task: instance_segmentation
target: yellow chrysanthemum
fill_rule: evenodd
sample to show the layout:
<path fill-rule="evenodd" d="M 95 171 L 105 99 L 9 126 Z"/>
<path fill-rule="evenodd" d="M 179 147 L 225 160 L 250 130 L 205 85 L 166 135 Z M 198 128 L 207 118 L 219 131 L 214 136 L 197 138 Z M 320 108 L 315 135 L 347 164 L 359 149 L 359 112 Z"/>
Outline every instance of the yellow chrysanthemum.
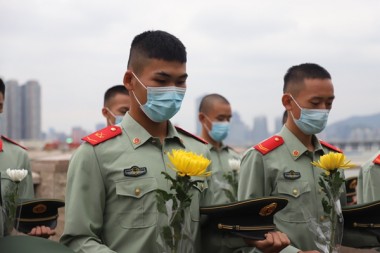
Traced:
<path fill-rule="evenodd" d="M 206 158 L 201 155 L 198 155 L 192 152 L 183 150 L 174 150 L 173 148 L 172 153 L 168 153 L 168 157 L 174 167 L 170 167 L 177 172 L 181 176 L 210 176 L 212 172 L 207 172 L 207 168 L 211 162 L 210 160 Z"/>
<path fill-rule="evenodd" d="M 320 168 L 324 170 L 327 175 L 329 175 L 331 171 L 339 169 L 343 169 L 352 168 L 356 166 L 356 165 L 351 163 L 350 161 L 346 161 L 346 158 L 344 154 L 340 153 L 331 152 L 329 153 L 324 155 L 319 158 L 321 159 L 317 162 L 313 161 L 312 164 L 315 166 Z"/>

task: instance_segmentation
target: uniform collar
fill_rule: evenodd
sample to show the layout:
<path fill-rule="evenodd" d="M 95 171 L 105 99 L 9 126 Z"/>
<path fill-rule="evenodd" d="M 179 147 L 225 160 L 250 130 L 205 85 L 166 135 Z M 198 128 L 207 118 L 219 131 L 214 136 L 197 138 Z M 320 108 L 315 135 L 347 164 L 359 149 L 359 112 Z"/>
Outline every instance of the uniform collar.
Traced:
<path fill-rule="evenodd" d="M 222 145 L 220 149 L 216 149 L 212 144 L 208 143 L 207 145 L 208 145 L 210 151 L 214 151 L 218 152 L 219 151 L 226 150 L 229 151 L 227 150 L 231 148 L 227 145 L 224 145 L 222 142 Z"/>
<path fill-rule="evenodd" d="M 144 128 L 127 113 L 122 122 L 121 121 L 121 126 L 124 132 L 128 137 L 131 143 L 134 148 L 135 149 L 139 147 L 148 141 L 155 142 L 155 137 L 151 136 L 149 132 L 147 132 L 145 128 Z M 184 146 L 183 142 L 180 137 L 177 131 L 170 121 L 168 121 L 168 133 L 166 138 L 164 139 L 172 139 L 179 142 L 180 144 Z"/>
<path fill-rule="evenodd" d="M 284 125 L 280 132 L 280 136 L 282 136 L 284 140 L 284 142 L 291 156 L 295 160 L 296 160 L 300 157 L 306 152 L 308 152 L 308 151 L 305 145 Z M 315 135 L 312 135 L 312 140 L 314 144 L 315 150 L 314 152 L 319 152 L 324 153 L 324 151 L 318 139 Z"/>

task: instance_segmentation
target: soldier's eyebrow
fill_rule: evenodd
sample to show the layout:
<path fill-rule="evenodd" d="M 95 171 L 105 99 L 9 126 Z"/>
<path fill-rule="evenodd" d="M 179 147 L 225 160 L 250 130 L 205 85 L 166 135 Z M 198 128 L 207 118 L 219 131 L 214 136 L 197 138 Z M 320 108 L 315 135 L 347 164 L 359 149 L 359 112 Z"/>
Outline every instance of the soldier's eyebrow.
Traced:
<path fill-rule="evenodd" d="M 169 74 L 163 71 L 162 71 L 155 73 L 155 75 L 167 78 L 171 78 L 173 77 Z M 188 74 L 186 73 L 182 75 L 177 78 L 187 78 L 188 76 Z"/>

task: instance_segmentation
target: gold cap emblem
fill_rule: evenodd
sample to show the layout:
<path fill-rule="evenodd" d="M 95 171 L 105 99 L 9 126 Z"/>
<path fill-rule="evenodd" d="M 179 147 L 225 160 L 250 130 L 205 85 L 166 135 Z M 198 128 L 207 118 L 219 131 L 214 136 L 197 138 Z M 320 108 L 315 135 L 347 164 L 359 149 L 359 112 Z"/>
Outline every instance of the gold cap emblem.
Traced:
<path fill-rule="evenodd" d="M 268 216 L 272 214 L 276 209 L 277 207 L 277 203 L 273 203 L 275 202 L 272 203 L 262 208 L 261 209 L 259 213 L 260 216 Z"/>
<path fill-rule="evenodd" d="M 34 208 L 33 206 L 32 212 L 36 214 L 40 214 L 46 212 L 47 208 L 47 206 L 43 204 L 40 204 L 36 205 Z"/>

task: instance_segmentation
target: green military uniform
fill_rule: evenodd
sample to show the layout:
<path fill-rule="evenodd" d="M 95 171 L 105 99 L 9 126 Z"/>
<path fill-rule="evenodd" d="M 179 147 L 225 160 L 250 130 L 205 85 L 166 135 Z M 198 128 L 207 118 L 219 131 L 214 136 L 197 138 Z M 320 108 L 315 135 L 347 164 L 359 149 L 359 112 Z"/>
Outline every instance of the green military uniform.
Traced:
<path fill-rule="evenodd" d="M 6 173 L 7 168 L 14 169 L 24 169 L 28 170 L 28 174 L 26 178 L 20 183 L 19 192 L 19 198 L 33 198 L 34 194 L 32 176 L 29 159 L 26 151 L 20 146 L 11 140 L 1 135 L 0 142 L 0 162 L 1 184 L 1 195 L 2 203 L 0 203 L 1 209 L 3 208 L 5 193 L 10 186 L 11 180 Z M 5 210 L 1 210 L 0 217 L 0 237 L 3 236 L 5 232 L 3 212 Z"/>
<path fill-rule="evenodd" d="M 233 191 L 232 187 L 227 181 L 225 177 L 227 174 L 232 172 L 232 168 L 230 167 L 229 160 L 232 159 L 240 160 L 241 156 L 230 147 L 225 145 L 218 149 L 214 148 L 210 143 L 208 145 L 210 149 L 212 164 L 212 177 L 208 178 L 209 183 L 209 187 L 213 193 L 213 202 L 212 204 L 216 205 L 221 204 L 225 204 L 231 202 L 231 199 L 227 197 L 226 191 Z"/>
<path fill-rule="evenodd" d="M 284 197 L 289 200 L 288 205 L 282 210 L 276 214 L 274 219 L 276 225 L 279 230 L 287 234 L 293 246 L 303 250 L 318 250 L 314 240 L 316 237 L 316 226 L 326 219 L 321 202 L 322 199 L 325 195 L 318 183 L 320 175 L 323 171 L 319 168 L 312 166 L 310 162 L 319 160 L 320 156 L 332 150 L 338 152 L 339 150 L 326 143 L 322 144 L 314 135 L 313 138 L 315 151 L 311 152 L 299 141 L 297 137 L 284 126 L 278 135 L 274 136 L 263 142 L 248 150 L 243 157 L 241 166 L 238 196 L 239 200 L 268 196 Z M 288 247 L 282 252 L 298 252 L 299 250 L 292 247 Z M 341 199 L 342 204 L 345 205 L 345 192 Z"/>
<path fill-rule="evenodd" d="M 226 180 L 227 173 L 233 173 L 229 163 L 229 159 L 236 159 L 240 160 L 241 156 L 230 147 L 224 144 L 220 149 L 216 149 L 212 144 L 208 144 L 211 156 L 212 166 L 212 176 L 208 178 L 208 185 L 213 195 L 212 203 L 207 203 L 210 205 L 226 204 L 231 202 L 231 199 L 227 196 L 228 192 L 233 193 L 232 187 Z M 240 239 L 231 237 L 230 234 L 221 232 L 216 234 L 207 222 L 206 225 L 202 227 L 202 252 L 215 252 L 224 253 L 233 252 L 237 245 L 244 245 L 244 242 Z"/>
<path fill-rule="evenodd" d="M 359 173 L 358 179 L 357 194 L 357 200 L 359 204 L 364 203 L 372 202 L 373 201 L 380 200 L 380 186 L 379 182 L 380 178 L 380 152 L 364 164 L 361 169 Z"/>
<path fill-rule="evenodd" d="M 210 158 L 207 146 L 198 139 L 175 128 L 169 122 L 167 136 L 162 144 L 159 139 L 152 136 L 127 113 L 120 126 L 111 126 L 84 138 L 88 142 L 92 144 L 85 143 L 77 150 L 70 162 L 68 174 L 66 199 L 65 226 L 61 241 L 76 252 L 100 253 L 121 252 L 157 252 L 158 229 L 157 225 L 159 214 L 157 210 L 156 190 L 161 189 L 169 191 L 170 184 L 160 172 L 165 171 L 174 177 L 176 173 L 167 166 L 171 163 L 166 154 L 174 149 L 184 149 Z M 207 181 L 198 182 L 197 188 L 192 189 L 192 202 L 190 208 L 191 221 L 190 226 L 191 236 L 197 247 L 195 252 L 200 252 L 199 245 L 199 207 L 202 201 L 209 201 L 206 196 Z M 114 137 L 109 139 L 108 134 Z"/>

